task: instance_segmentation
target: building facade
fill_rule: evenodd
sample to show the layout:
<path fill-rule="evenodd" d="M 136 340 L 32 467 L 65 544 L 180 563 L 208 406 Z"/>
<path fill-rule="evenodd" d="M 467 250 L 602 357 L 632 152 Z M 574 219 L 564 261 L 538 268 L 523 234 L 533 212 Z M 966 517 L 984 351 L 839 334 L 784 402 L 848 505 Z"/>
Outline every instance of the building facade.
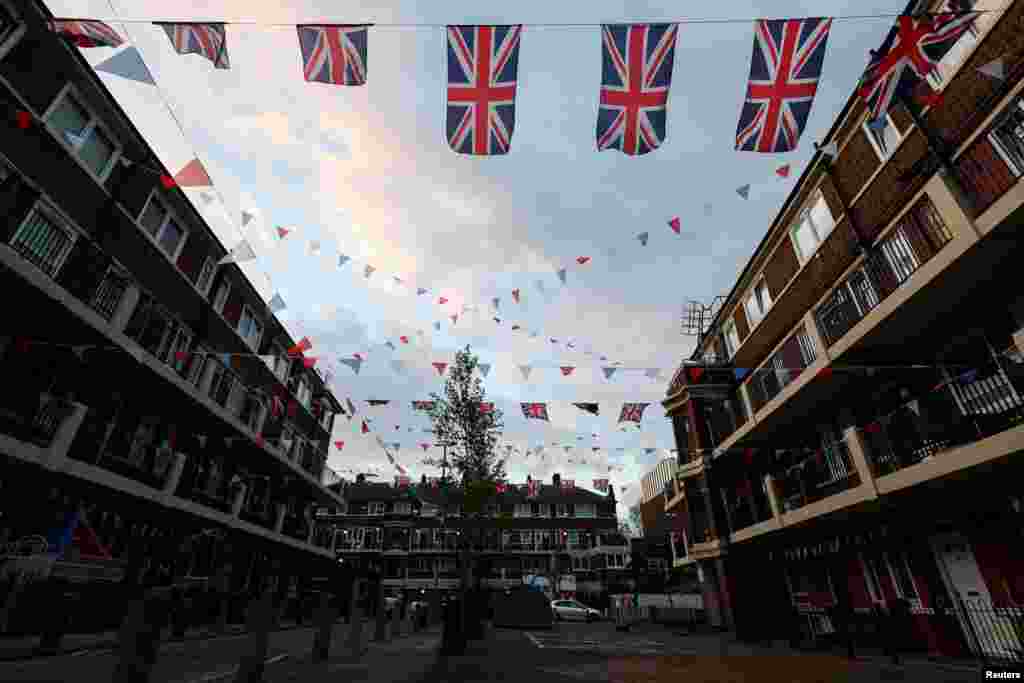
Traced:
<path fill-rule="evenodd" d="M 624 584 L 629 564 L 629 544 L 618 532 L 614 492 L 604 495 L 564 484 L 556 473 L 551 484 L 538 484 L 535 496 L 529 496 L 529 484 L 511 485 L 490 502 L 480 518 L 465 513 L 460 491 L 423 480 L 416 487 L 357 481 L 342 487 L 346 508 L 319 513 L 318 522 L 334 528 L 337 558 L 362 570 L 375 569 L 382 574 L 386 589 L 393 593 L 410 595 L 457 589 L 461 577 L 459 550 L 465 539 L 472 543 L 482 585 L 495 589 L 521 585 L 539 577 L 535 582 L 561 594 L 571 594 L 591 601 Z"/>
<path fill-rule="evenodd" d="M 342 499 L 325 486 L 338 479 L 325 465 L 334 415 L 343 410 L 317 371 L 287 350 L 296 344 L 236 264 L 217 265 L 228 252 L 182 189 L 161 179 L 171 175 L 80 53 L 46 26 L 51 17 L 42 4 L 0 1 L 0 277 L 12 308 L 0 326 L 0 361 L 6 389 L 0 397 L 0 614 L 1 629 L 28 628 L 41 607 L 33 588 L 55 581 L 81 583 L 83 611 L 112 617 L 107 594 L 95 585 L 171 578 L 215 585 L 226 596 L 274 576 L 283 592 L 314 566 L 335 566 L 328 537 L 316 534 L 312 506 L 341 504 Z M 110 626 L 80 622 L 77 628 Z"/>
<path fill-rule="evenodd" d="M 779 616 L 794 613 L 806 637 L 830 637 L 842 620 L 867 631 L 886 615 L 904 615 L 905 646 L 927 652 L 1019 658 L 1024 654 L 1021 610 L 1024 600 L 1020 478 L 1024 437 L 1024 293 L 1020 278 L 1024 156 L 1024 2 L 980 1 L 969 4 L 986 11 L 915 95 L 894 105 L 881 127 L 869 127 L 862 100 L 851 96 L 691 356 L 680 365 L 664 402 L 681 456 L 666 509 L 677 514 L 688 552 L 676 562 L 699 566 L 706 603 L 717 623 L 750 637 L 779 637 Z M 1005 65 L 1005 78 L 994 78 L 978 70 L 998 59 Z M 912 3 L 906 11 L 940 11 L 948 5 Z M 932 88 L 943 97 L 919 99 Z"/>

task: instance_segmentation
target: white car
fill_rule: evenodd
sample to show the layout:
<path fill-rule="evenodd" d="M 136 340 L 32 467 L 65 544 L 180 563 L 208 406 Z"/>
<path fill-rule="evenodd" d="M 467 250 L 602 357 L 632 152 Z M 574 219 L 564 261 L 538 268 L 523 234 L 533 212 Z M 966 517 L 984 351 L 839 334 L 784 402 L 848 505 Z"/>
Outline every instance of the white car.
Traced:
<path fill-rule="evenodd" d="M 574 620 L 590 622 L 599 620 L 603 617 L 598 610 L 588 607 L 574 600 L 556 600 L 551 602 L 553 616 L 556 621 L 565 620 Z"/>

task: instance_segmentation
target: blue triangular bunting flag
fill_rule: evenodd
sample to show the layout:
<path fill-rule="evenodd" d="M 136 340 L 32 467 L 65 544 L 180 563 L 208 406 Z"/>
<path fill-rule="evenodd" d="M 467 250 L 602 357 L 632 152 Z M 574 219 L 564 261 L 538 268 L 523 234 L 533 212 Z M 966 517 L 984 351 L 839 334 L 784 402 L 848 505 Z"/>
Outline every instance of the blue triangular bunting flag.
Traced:
<path fill-rule="evenodd" d="M 339 254 L 339 261 L 338 263 L 339 267 L 340 267 L 344 266 L 347 262 L 351 260 L 351 258 L 343 254 Z"/>
<path fill-rule="evenodd" d="M 344 359 L 340 359 L 341 363 L 349 367 L 358 375 L 359 373 L 362 362 L 362 360 L 357 358 L 346 358 Z"/>
<path fill-rule="evenodd" d="M 747 184 L 737 188 L 736 192 L 744 199 L 748 199 L 750 189 L 751 185 Z"/>
<path fill-rule="evenodd" d="M 129 47 L 93 67 L 97 72 L 103 72 L 155 86 L 155 81 L 144 62 L 138 50 L 133 45 Z"/>
<path fill-rule="evenodd" d="M 491 368 L 491 364 L 479 364 L 478 367 L 482 376 L 487 377 Z"/>

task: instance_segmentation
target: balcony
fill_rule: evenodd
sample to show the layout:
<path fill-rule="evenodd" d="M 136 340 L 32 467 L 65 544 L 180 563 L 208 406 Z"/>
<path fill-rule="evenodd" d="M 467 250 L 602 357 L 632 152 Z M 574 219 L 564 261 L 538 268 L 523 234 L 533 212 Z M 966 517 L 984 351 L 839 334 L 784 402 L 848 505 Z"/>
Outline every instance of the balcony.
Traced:
<path fill-rule="evenodd" d="M 872 252 L 861 266 L 844 280 L 815 312 L 815 319 L 820 333 L 828 348 L 836 343 L 872 310 L 891 294 L 953 239 L 953 234 L 927 195 L 909 211 L 896 227 Z"/>
<path fill-rule="evenodd" d="M 799 377 L 802 372 L 816 360 L 817 354 L 813 341 L 802 324 L 794 334 L 787 339 L 779 350 L 759 369 L 755 371 L 747 382 L 752 409 L 756 412 L 762 408 L 786 387 Z"/>
<path fill-rule="evenodd" d="M 775 486 L 783 512 L 790 512 L 858 486 L 861 482 L 845 441 L 824 442 L 814 454 L 793 450 L 785 452 L 780 459 L 780 469 L 775 479 Z"/>
<path fill-rule="evenodd" d="M 758 481 L 743 481 L 737 482 L 724 490 L 726 507 L 726 515 L 730 533 L 735 533 L 741 530 L 769 520 L 773 517 L 763 480 Z"/>
<path fill-rule="evenodd" d="M 905 394 L 905 401 L 894 411 L 879 416 L 861 425 L 867 460 L 876 477 L 881 477 L 944 454 L 958 447 L 975 442 L 1024 424 L 1024 358 L 993 358 L 930 391 L 921 392 L 912 398 Z"/>
<path fill-rule="evenodd" d="M 26 392 L 22 386 L 17 393 L 17 401 L 11 392 L 3 392 L 8 395 L 0 400 L 0 432 L 15 439 L 45 448 L 50 446 L 60 426 L 73 410 L 73 404 L 69 401 L 45 392 Z"/>
<path fill-rule="evenodd" d="M 987 134 L 982 136 L 957 159 L 955 165 L 959 177 L 972 201 L 976 216 L 980 215 L 1017 184 L 1024 172 L 1024 98 L 1018 97 L 1003 112 Z"/>

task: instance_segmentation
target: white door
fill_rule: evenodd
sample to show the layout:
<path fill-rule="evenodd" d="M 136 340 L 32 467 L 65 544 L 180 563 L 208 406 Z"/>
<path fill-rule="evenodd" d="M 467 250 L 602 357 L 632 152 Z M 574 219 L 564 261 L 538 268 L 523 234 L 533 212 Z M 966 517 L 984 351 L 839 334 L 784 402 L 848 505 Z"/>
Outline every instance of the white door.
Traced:
<path fill-rule="evenodd" d="M 968 540 L 960 534 L 935 536 L 931 540 L 939 565 L 942 569 L 948 584 L 959 598 L 968 613 L 959 615 L 973 649 L 995 657 L 1015 656 L 1023 649 L 1016 634 L 1013 623 L 1008 617 L 998 614 L 979 568 Z"/>

